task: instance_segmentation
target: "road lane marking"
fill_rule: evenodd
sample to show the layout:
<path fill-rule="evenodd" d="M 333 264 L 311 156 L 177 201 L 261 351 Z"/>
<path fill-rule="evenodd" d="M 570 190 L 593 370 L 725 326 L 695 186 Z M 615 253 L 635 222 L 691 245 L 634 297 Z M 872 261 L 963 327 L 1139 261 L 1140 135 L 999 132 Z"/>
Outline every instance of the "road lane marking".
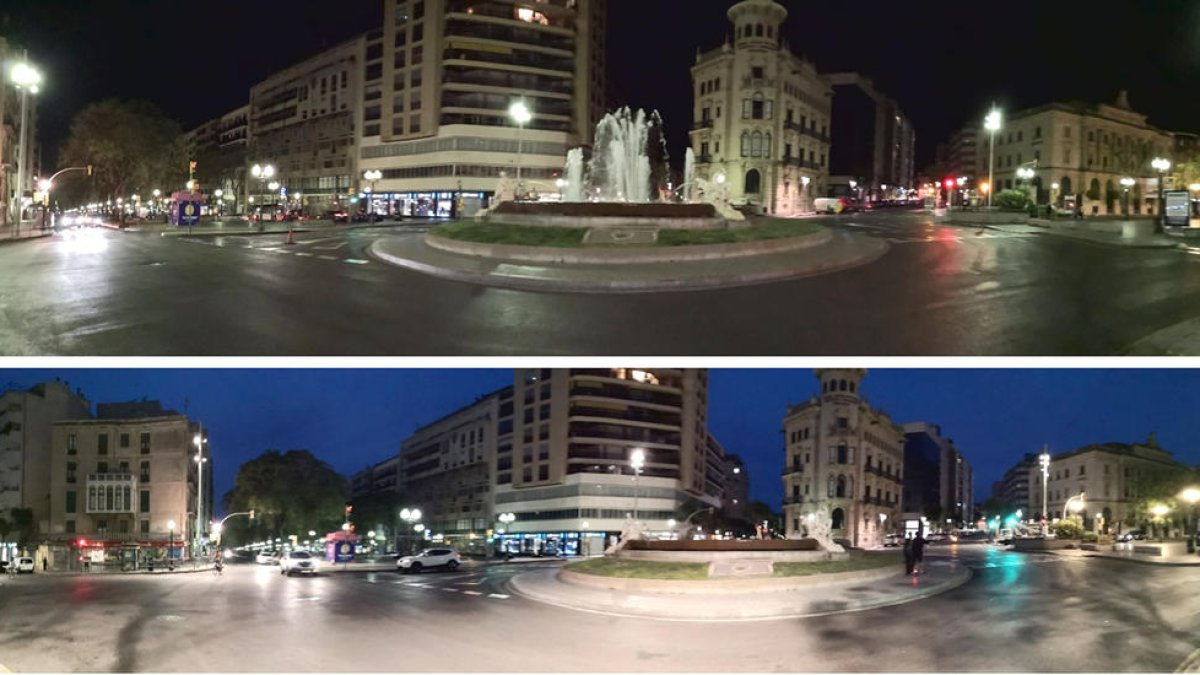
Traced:
<path fill-rule="evenodd" d="M 482 595 L 482 593 L 477 591 L 472 591 L 468 590 L 463 592 L 466 595 L 478 596 Z"/>
<path fill-rule="evenodd" d="M 342 241 L 342 242 L 327 246 L 314 246 L 313 249 L 324 250 L 336 250 L 346 246 L 349 242 Z"/>
<path fill-rule="evenodd" d="M 334 256 L 328 255 L 317 255 L 316 257 L 323 260 L 334 261 L 338 260 L 339 259 Z"/>
<path fill-rule="evenodd" d="M 441 590 L 448 592 L 458 592 L 459 590 L 460 589 L 449 587 L 442 587 Z"/>
<path fill-rule="evenodd" d="M 493 593 L 488 595 L 488 597 L 492 598 L 501 599 L 508 599 L 510 596 L 506 594 L 499 594 Z"/>
<path fill-rule="evenodd" d="M 296 251 L 295 255 L 303 257 L 313 257 L 314 254 L 306 252 L 300 251 Z"/>
<path fill-rule="evenodd" d="M 345 262 L 350 264 L 354 264 L 363 265 L 370 263 L 368 260 L 356 259 L 346 259 Z"/>

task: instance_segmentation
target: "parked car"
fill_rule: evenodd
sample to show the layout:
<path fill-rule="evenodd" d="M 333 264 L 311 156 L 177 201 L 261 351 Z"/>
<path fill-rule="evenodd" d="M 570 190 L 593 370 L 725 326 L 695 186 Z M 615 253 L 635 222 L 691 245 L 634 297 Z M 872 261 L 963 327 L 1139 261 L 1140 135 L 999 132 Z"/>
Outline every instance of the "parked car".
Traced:
<path fill-rule="evenodd" d="M 449 548 L 430 548 L 412 556 L 403 556 L 397 560 L 397 570 L 408 573 L 418 573 L 427 568 L 443 568 L 449 571 L 453 571 L 458 568 L 461 563 L 461 556 L 456 550 Z"/>
<path fill-rule="evenodd" d="M 898 547 L 903 545 L 904 539 L 903 535 L 896 533 L 892 533 L 885 536 L 883 545 L 886 547 Z"/>
<path fill-rule="evenodd" d="M 291 577 L 295 573 L 305 573 L 316 574 L 319 570 L 320 565 L 318 559 L 313 556 L 307 551 L 297 550 L 288 553 L 279 560 L 280 569 L 280 573 Z"/>
<path fill-rule="evenodd" d="M 35 568 L 35 563 L 33 557 L 20 557 L 16 559 L 17 571 L 19 573 L 33 573 Z"/>
<path fill-rule="evenodd" d="M 280 564 L 280 557 L 278 553 L 269 551 L 263 551 L 256 554 L 255 561 L 258 564 L 276 565 Z"/>
<path fill-rule="evenodd" d="M 324 219 L 331 220 L 334 222 L 349 222 L 349 215 L 343 210 L 335 210 L 325 213 Z"/>
<path fill-rule="evenodd" d="M 1128 542 L 1138 540 L 1146 540 L 1146 533 L 1142 530 L 1132 530 L 1122 534 L 1118 537 L 1118 541 L 1123 542 Z"/>

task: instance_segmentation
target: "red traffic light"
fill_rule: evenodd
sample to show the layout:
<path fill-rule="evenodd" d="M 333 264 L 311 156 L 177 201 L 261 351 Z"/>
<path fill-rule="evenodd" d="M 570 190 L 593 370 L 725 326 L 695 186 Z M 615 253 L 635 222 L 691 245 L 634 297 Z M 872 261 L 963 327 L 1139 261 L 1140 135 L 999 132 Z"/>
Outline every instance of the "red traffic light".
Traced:
<path fill-rule="evenodd" d="M 954 179 L 949 178 L 944 181 L 944 183 L 945 187 L 949 188 L 953 188 L 955 184 L 955 183 Z"/>
<path fill-rule="evenodd" d="M 84 538 L 79 538 L 78 543 L 79 547 L 85 547 L 87 544 L 87 540 Z"/>

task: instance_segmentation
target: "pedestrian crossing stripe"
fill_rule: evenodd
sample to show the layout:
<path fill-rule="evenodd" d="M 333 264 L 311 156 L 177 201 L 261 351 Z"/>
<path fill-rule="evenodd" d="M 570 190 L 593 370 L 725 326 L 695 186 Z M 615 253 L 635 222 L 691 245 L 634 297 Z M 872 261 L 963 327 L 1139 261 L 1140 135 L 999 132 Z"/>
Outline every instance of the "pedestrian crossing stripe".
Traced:
<path fill-rule="evenodd" d="M 492 593 L 494 594 L 490 594 L 487 596 L 491 598 L 502 599 L 508 599 L 510 596 L 506 594 L 498 594 Z"/>
<path fill-rule="evenodd" d="M 328 255 L 318 255 L 317 258 L 330 261 L 335 261 L 339 259 L 334 256 Z"/>
<path fill-rule="evenodd" d="M 465 593 L 463 594 L 475 596 L 479 596 L 483 594 L 482 593 L 477 591 L 472 591 L 468 590 L 463 592 Z"/>
<path fill-rule="evenodd" d="M 344 263 L 345 262 L 349 264 L 354 264 L 363 265 L 368 264 L 369 260 L 355 259 L 345 259 Z"/>

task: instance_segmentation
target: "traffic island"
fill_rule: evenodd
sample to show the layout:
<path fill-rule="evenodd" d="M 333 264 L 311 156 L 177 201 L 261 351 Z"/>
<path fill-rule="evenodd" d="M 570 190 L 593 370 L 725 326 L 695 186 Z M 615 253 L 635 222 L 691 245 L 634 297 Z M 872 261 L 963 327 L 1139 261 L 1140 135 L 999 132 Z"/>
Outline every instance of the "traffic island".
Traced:
<path fill-rule="evenodd" d="M 600 293 L 626 293 L 730 287 L 774 282 L 836 271 L 873 262 L 889 250 L 885 240 L 852 233 L 835 232 L 809 221 L 774 222 L 758 230 L 751 228 L 689 230 L 667 229 L 604 230 L 603 235 L 583 228 L 457 223 L 434 229 L 424 238 L 413 236 L 383 237 L 372 244 L 369 253 L 383 262 L 444 279 L 525 290 Z M 627 243 L 613 243 L 615 237 Z"/>
<path fill-rule="evenodd" d="M 739 621 L 810 617 L 871 609 L 913 601 L 957 588 L 971 578 L 970 570 L 952 560 L 928 559 L 923 574 L 912 576 L 904 574 L 902 558 L 898 554 L 852 551 L 847 559 L 814 563 L 776 562 L 767 574 L 762 565 L 746 565 L 746 575 L 710 575 L 709 564 L 622 560 L 606 558 L 571 564 L 559 570 L 540 570 L 516 576 L 509 582 L 513 592 L 533 600 L 571 609 L 621 616 L 684 621 Z"/>

